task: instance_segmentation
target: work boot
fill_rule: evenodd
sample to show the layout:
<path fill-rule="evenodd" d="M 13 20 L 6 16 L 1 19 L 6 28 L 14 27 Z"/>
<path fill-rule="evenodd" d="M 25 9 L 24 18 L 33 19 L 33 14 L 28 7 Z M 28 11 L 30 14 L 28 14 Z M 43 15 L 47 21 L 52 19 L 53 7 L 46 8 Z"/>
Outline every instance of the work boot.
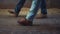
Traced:
<path fill-rule="evenodd" d="M 36 19 L 47 18 L 47 14 L 41 14 L 37 16 Z"/>
<path fill-rule="evenodd" d="M 24 18 L 23 18 L 19 20 L 18 19 L 18 23 L 25 26 L 32 26 L 32 21 L 30 21 Z"/>
<path fill-rule="evenodd" d="M 14 17 L 18 17 L 18 14 L 15 13 L 15 11 L 9 10 L 8 12 L 12 14 L 13 14 Z"/>

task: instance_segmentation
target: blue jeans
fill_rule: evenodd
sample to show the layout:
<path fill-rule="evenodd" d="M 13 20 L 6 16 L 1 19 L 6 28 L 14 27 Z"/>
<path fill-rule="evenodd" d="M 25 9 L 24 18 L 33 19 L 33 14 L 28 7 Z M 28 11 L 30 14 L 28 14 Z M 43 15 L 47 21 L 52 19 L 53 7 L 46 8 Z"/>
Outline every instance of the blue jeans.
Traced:
<path fill-rule="evenodd" d="M 39 7 L 40 6 L 41 6 L 41 13 L 43 14 L 47 14 L 46 5 L 46 0 L 33 0 L 30 10 L 26 17 L 27 20 L 33 21 L 34 18 L 38 11 Z M 42 5 L 40 5 L 40 4 L 41 4 Z"/>
<path fill-rule="evenodd" d="M 25 2 L 25 0 L 20 0 L 17 4 L 15 9 L 15 13 L 18 15 Z"/>

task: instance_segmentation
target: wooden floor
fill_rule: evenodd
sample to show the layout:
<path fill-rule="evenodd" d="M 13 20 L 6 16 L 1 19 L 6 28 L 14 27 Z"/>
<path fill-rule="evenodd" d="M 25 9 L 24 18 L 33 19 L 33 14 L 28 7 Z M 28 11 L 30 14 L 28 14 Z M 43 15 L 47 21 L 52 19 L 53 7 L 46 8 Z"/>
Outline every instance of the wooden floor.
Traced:
<path fill-rule="evenodd" d="M 35 19 L 34 17 L 33 26 L 23 26 L 18 24 L 17 21 L 19 19 L 23 17 L 18 17 L 16 18 L 11 16 L 8 12 L 8 10 L 11 10 L 9 9 L 0 9 L 0 34 L 60 34 L 60 9 L 59 9 L 53 8 L 55 9 L 48 9 L 48 15 L 47 13 L 48 18 L 40 19 Z M 25 11 L 25 13 L 26 11 L 25 16 L 27 12 L 28 12 L 28 10 Z M 20 14 L 23 15 L 25 14 L 23 13 L 23 12 L 20 12 L 24 14 Z M 39 16 L 39 12 L 38 15 L 36 16 Z M 23 11 L 25 10 L 21 10 Z"/>

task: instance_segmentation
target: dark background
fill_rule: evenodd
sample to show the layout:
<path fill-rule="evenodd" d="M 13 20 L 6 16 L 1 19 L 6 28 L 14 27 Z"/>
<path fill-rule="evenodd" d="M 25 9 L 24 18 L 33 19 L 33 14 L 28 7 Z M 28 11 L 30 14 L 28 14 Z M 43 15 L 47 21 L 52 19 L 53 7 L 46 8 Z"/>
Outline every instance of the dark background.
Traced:
<path fill-rule="evenodd" d="M 15 8 L 16 4 L 20 1 L 18 0 L 0 0 L 0 7 L 1 9 L 5 9 L 12 8 L 10 9 Z M 46 0 L 47 2 L 47 8 L 60 8 L 60 0 Z M 26 0 L 26 2 L 24 6 L 24 7 L 29 8 L 31 4 L 32 0 Z"/>

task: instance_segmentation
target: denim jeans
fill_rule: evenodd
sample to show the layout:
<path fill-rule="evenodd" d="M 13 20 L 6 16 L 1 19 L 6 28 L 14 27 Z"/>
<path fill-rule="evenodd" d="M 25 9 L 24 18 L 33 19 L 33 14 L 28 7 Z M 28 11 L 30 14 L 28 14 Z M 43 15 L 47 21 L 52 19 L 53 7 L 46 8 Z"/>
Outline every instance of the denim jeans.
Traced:
<path fill-rule="evenodd" d="M 47 14 L 46 5 L 46 0 L 33 0 L 32 3 L 31 7 L 28 14 L 27 13 L 26 19 L 32 21 L 33 21 L 34 18 L 38 11 L 40 5 L 41 9 L 41 13 L 43 14 Z"/>
<path fill-rule="evenodd" d="M 25 0 L 20 0 L 17 4 L 15 9 L 15 13 L 18 15 L 25 2 Z"/>

